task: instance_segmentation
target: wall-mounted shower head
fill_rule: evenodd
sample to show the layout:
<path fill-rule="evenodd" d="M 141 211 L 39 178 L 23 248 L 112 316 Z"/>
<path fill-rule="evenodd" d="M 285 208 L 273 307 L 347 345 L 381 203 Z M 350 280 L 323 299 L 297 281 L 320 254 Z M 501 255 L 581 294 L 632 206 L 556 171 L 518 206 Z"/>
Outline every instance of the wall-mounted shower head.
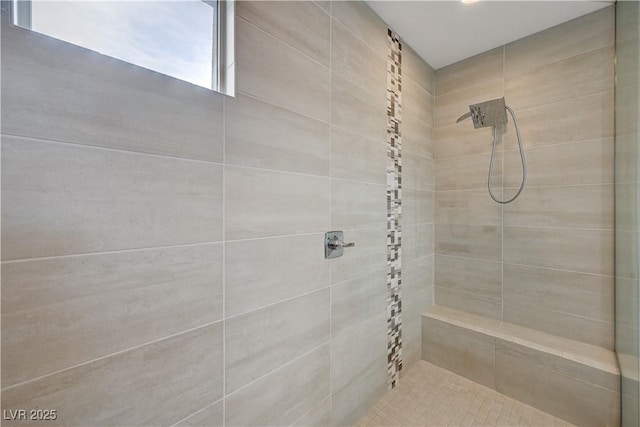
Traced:
<path fill-rule="evenodd" d="M 492 100 L 486 101 L 480 103 L 469 105 L 470 112 L 463 115 L 455 122 L 457 123 L 471 116 L 474 126 L 476 129 L 485 127 L 502 125 L 507 123 L 506 107 L 504 97 Z"/>

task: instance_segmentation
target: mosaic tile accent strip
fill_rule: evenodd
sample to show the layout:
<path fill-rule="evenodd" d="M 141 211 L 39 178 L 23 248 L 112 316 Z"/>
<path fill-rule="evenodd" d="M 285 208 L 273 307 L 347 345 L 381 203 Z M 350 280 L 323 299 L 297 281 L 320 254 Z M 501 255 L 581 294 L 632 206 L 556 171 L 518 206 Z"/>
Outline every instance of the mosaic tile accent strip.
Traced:
<path fill-rule="evenodd" d="M 389 28 L 387 40 L 388 44 L 387 73 L 387 207 L 387 282 L 388 296 L 387 300 L 388 320 L 387 324 L 388 332 L 388 376 L 389 390 L 397 385 L 402 367 L 402 342 L 401 319 L 402 306 L 401 299 L 401 203 L 402 173 L 401 156 L 401 134 L 400 130 L 401 118 L 401 43 L 397 35 Z"/>

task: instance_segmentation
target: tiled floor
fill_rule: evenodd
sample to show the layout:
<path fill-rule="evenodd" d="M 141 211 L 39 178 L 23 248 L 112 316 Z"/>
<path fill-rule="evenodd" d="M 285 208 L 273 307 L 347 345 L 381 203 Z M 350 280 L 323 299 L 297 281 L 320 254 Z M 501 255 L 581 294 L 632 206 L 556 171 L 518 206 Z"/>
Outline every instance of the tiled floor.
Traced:
<path fill-rule="evenodd" d="M 398 386 L 384 397 L 375 407 L 355 425 L 359 426 L 464 426 L 571 426 L 573 425 L 474 382 L 424 361 L 419 361 L 402 377 Z"/>

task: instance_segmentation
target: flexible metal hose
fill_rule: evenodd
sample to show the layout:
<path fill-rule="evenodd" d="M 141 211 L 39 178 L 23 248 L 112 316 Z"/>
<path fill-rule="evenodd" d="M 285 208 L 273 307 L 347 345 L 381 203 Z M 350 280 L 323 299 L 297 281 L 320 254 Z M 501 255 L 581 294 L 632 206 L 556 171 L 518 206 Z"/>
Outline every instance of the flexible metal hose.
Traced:
<path fill-rule="evenodd" d="M 497 141 L 497 127 L 494 125 L 494 132 L 492 149 L 487 184 L 488 191 L 492 199 L 497 203 L 506 204 L 510 203 L 517 199 L 522 192 L 525 186 L 527 178 L 527 170 L 525 156 L 520 133 L 518 122 L 514 112 L 509 106 L 505 106 L 505 107 L 513 119 L 516 131 L 517 140 L 519 148 L 522 166 L 522 179 L 520 187 L 516 194 L 511 198 L 505 201 L 497 199 L 494 195 L 491 188 L 491 179 Z"/>

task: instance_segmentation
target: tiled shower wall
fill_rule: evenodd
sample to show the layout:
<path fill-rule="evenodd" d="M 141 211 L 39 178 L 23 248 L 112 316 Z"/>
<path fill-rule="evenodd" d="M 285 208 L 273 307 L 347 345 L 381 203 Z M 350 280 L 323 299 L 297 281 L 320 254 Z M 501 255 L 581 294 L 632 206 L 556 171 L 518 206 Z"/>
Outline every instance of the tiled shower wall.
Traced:
<path fill-rule="evenodd" d="M 614 7 L 604 9 L 444 68 L 436 72 L 435 128 L 434 133 L 436 169 L 435 303 L 611 349 L 614 341 L 613 314 L 613 121 Z M 521 128 L 529 174 L 526 190 L 514 203 L 503 206 L 491 201 L 486 188 L 492 137 L 491 127 L 475 130 L 470 120 L 455 125 L 456 118 L 468 111 L 468 104 L 504 96 L 515 111 Z M 492 184 L 499 197 L 512 197 L 520 183 L 521 169 L 512 120 L 510 116 L 508 131 L 498 149 Z"/>
<path fill-rule="evenodd" d="M 230 98 L 9 25 L 3 14 L 2 31 L 2 250 L 2 409 L 47 408 L 59 411 L 56 423 L 70 425 L 320 425 L 353 423 L 387 391 L 386 186 L 386 25 L 361 2 L 237 2 L 237 97 Z M 433 173 L 431 130 L 433 123 L 433 71 L 403 45 L 404 220 L 403 225 L 403 336 L 405 365 L 420 357 L 420 313 L 432 299 Z M 357 242 L 341 259 L 323 259 L 323 232 L 344 229 L 346 240 Z"/>

